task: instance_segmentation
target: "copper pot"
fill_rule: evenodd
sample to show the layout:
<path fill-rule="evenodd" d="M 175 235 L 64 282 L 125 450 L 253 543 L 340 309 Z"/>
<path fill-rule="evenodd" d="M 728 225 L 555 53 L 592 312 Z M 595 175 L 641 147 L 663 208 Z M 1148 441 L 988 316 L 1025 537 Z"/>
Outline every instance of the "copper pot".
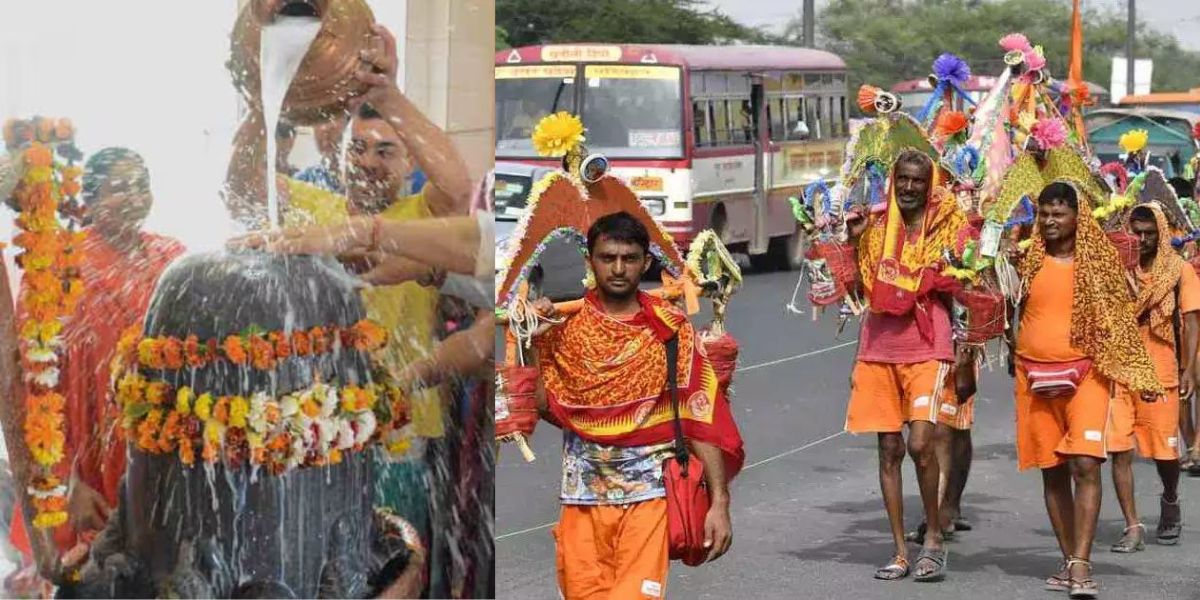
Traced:
<path fill-rule="evenodd" d="M 329 119 L 345 111 L 345 100 L 365 90 L 364 86 L 352 77 L 360 64 L 359 52 L 370 47 L 374 38 L 371 31 L 375 18 L 366 0 L 251 0 L 243 9 L 237 20 L 232 37 L 231 57 L 228 64 L 235 86 L 252 105 L 261 107 L 260 43 L 262 27 L 282 15 L 309 16 L 321 19 L 322 27 L 309 50 L 285 98 L 282 115 L 295 124 L 312 125 Z"/>

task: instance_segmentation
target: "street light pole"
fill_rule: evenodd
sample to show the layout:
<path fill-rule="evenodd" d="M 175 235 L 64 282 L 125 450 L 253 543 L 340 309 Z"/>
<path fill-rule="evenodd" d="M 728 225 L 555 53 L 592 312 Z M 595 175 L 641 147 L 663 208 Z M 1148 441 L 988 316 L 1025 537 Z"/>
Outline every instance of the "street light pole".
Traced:
<path fill-rule="evenodd" d="M 815 46 L 815 0 L 804 0 L 802 17 L 803 23 L 803 46 L 811 48 Z"/>
<path fill-rule="evenodd" d="M 1135 61 L 1134 57 L 1136 28 L 1136 23 L 1135 0 L 1128 0 L 1127 21 L 1127 35 L 1126 50 L 1127 66 L 1126 81 L 1127 87 L 1126 96 L 1130 96 L 1134 94 L 1135 78 Z"/>

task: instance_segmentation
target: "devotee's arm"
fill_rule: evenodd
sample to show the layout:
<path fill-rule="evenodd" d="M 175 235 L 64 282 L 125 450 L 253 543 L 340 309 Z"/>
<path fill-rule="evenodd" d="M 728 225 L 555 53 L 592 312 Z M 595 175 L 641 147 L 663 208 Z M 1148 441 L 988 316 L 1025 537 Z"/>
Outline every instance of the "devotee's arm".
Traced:
<path fill-rule="evenodd" d="M 721 451 L 716 446 L 695 440 L 688 440 L 689 446 L 694 457 L 699 458 L 704 466 L 704 472 L 711 503 L 709 512 L 705 520 L 705 545 L 709 550 L 707 561 L 711 562 L 721 557 L 729 548 L 732 542 L 732 529 L 729 511 L 730 500 Z"/>
<path fill-rule="evenodd" d="M 24 388 L 20 367 L 14 304 L 5 263 L 0 258 L 0 389 L 6 398 L 0 404 L 0 426 L 2 426 L 11 466 L 24 519 L 40 575 L 57 582 L 59 567 L 58 553 L 52 542 L 39 530 L 30 526 L 33 521 L 34 511 L 28 501 L 27 489 L 31 484 L 33 460 L 28 447 L 24 441 L 23 426 L 25 415 Z"/>
<path fill-rule="evenodd" d="M 1180 379 L 1181 389 L 1180 388 L 1181 397 L 1189 396 L 1188 392 L 1200 385 L 1200 376 L 1197 372 L 1196 357 L 1197 350 L 1200 345 L 1200 315 L 1195 310 L 1184 314 L 1183 357 L 1183 375 Z"/>
<path fill-rule="evenodd" d="M 478 311 L 474 324 L 466 330 L 448 336 L 434 351 L 431 357 L 409 364 L 401 376 L 402 385 L 420 382 L 426 385 L 435 385 L 449 377 L 464 377 L 477 373 L 491 365 L 494 353 L 495 316 L 493 311 Z"/>
<path fill-rule="evenodd" d="M 359 71 L 356 75 L 360 81 L 373 86 L 365 98 L 391 125 L 429 179 L 430 185 L 426 192 L 426 198 L 433 216 L 447 216 L 467 214 L 472 190 L 472 184 L 465 162 L 452 141 L 444 131 L 428 119 L 395 85 L 398 63 L 395 38 L 385 27 L 375 26 L 375 33 L 383 40 L 383 51 L 369 51 L 363 59 L 383 73 Z"/>

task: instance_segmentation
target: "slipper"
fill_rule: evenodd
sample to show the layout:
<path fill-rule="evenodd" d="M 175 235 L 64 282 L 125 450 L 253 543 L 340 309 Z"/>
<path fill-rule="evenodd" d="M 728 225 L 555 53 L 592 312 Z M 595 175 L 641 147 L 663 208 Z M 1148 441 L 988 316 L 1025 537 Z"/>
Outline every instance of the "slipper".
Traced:
<path fill-rule="evenodd" d="M 919 545 L 924 544 L 927 526 L 923 521 L 916 530 L 905 533 L 905 540 Z M 943 539 L 947 541 L 953 540 L 957 527 L 952 522 L 951 528 L 943 530 Z"/>
<path fill-rule="evenodd" d="M 906 558 L 897 555 L 893 558 L 891 563 L 876 570 L 874 577 L 879 580 L 892 581 L 903 579 L 909 575 L 910 571 L 910 566 Z"/>
<path fill-rule="evenodd" d="M 935 567 L 933 570 L 923 575 L 914 575 L 914 580 L 920 582 L 935 582 L 942 581 L 945 577 L 948 564 L 948 550 L 944 547 L 939 550 L 934 550 L 922 549 L 914 566 L 920 566 L 922 559 L 933 563 Z"/>
<path fill-rule="evenodd" d="M 1139 523 L 1134 525 L 1124 528 L 1122 538 L 1110 548 L 1113 553 L 1132 553 L 1144 550 L 1145 546 L 1144 540 L 1145 536 L 1145 528 L 1143 524 Z M 1141 528 L 1143 537 L 1135 542 L 1132 531 Z"/>
<path fill-rule="evenodd" d="M 1066 577 L 1061 577 L 1059 574 L 1067 571 L 1067 560 L 1062 560 L 1059 564 L 1059 570 L 1053 575 L 1047 577 L 1044 583 L 1044 589 L 1051 591 L 1058 591 L 1069 592 L 1071 585 L 1068 572 Z"/>
<path fill-rule="evenodd" d="M 973 528 L 973 524 L 968 520 L 964 518 L 960 517 L 953 520 L 953 524 L 956 531 L 971 531 Z"/>

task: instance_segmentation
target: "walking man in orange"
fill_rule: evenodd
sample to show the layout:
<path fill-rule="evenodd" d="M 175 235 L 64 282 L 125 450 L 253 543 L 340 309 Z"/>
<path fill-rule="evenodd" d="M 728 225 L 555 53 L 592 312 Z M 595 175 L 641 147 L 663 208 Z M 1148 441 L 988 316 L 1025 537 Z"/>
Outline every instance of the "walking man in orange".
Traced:
<path fill-rule="evenodd" d="M 952 246 L 966 221 L 952 195 L 939 183 L 938 170 L 928 155 L 910 149 L 899 154 L 892 169 L 888 207 L 883 213 L 867 217 L 852 213 L 846 217 L 851 242 L 857 242 L 863 285 L 870 309 L 863 322 L 858 353 L 852 376 L 851 392 L 845 428 L 852 433 L 874 433 L 878 434 L 881 488 L 896 547 L 892 561 L 874 572 L 877 579 L 899 580 L 911 573 L 903 526 L 903 501 L 901 467 L 906 451 L 903 427 L 908 426 L 907 452 L 914 459 L 926 522 L 940 524 L 938 490 L 939 471 L 933 440 L 943 388 L 951 373 L 954 359 L 948 293 L 956 283 L 941 275 L 943 253 Z M 916 581 L 939 581 L 946 575 L 947 555 L 941 529 L 936 527 L 925 535 L 922 549 L 911 569 Z"/>
<path fill-rule="evenodd" d="M 1016 340 L 1015 398 L 1018 468 L 1041 468 L 1047 510 L 1063 556 L 1060 570 L 1045 581 L 1048 589 L 1070 591 L 1070 598 L 1095 598 L 1099 589 L 1091 574 L 1090 556 L 1101 499 L 1101 465 L 1108 453 L 1107 425 L 1114 384 L 1124 386 L 1146 401 L 1154 401 L 1163 391 L 1139 334 L 1126 281 L 1117 253 L 1092 216 L 1087 197 L 1076 189 L 1084 184 L 1059 180 L 1048 185 L 1039 193 L 1033 241 L 1021 264 L 1022 288 L 1025 292 Z"/>
<path fill-rule="evenodd" d="M 723 556 L 732 543 L 728 483 L 745 461 L 742 441 L 714 371 L 687 316 L 669 302 L 639 291 L 639 282 L 651 264 L 647 226 L 628 213 L 620 212 L 597 219 L 588 232 L 587 244 L 596 287 L 585 296 L 583 309 L 558 326 L 543 325 L 536 330 L 531 367 L 509 367 L 510 381 L 533 379 L 538 412 L 564 432 L 561 518 L 554 532 L 557 543 L 558 586 L 567 600 L 657 599 L 665 597 L 669 561 L 667 497 L 663 463 L 675 456 L 675 428 L 668 373 L 676 372 L 679 417 L 693 463 L 702 463 L 711 503 L 704 525 L 708 562 Z M 533 306 L 548 321 L 560 320 L 554 305 L 544 298 Z M 668 357 L 677 354 L 676 369 L 668 369 Z"/>
<path fill-rule="evenodd" d="M 1163 209 L 1155 202 L 1135 207 L 1130 215 L 1128 227 L 1139 239 L 1140 264 L 1136 270 L 1136 312 L 1141 336 L 1153 360 L 1158 378 L 1167 392 L 1161 402 L 1143 403 L 1126 392 L 1114 401 L 1110 447 L 1114 485 L 1126 524 L 1123 537 L 1112 548 L 1112 552 L 1129 553 L 1144 549 L 1145 529 L 1138 516 L 1134 495 L 1132 450 L 1135 444 L 1141 457 L 1154 460 L 1163 486 L 1156 537 L 1159 544 L 1174 545 L 1179 541 L 1182 525 L 1181 511 L 1177 491 L 1181 471 L 1177 440 L 1180 416 L 1179 397 L 1189 395 L 1196 379 L 1195 358 L 1199 338 L 1200 278 L 1171 246 L 1169 229 Z"/>

